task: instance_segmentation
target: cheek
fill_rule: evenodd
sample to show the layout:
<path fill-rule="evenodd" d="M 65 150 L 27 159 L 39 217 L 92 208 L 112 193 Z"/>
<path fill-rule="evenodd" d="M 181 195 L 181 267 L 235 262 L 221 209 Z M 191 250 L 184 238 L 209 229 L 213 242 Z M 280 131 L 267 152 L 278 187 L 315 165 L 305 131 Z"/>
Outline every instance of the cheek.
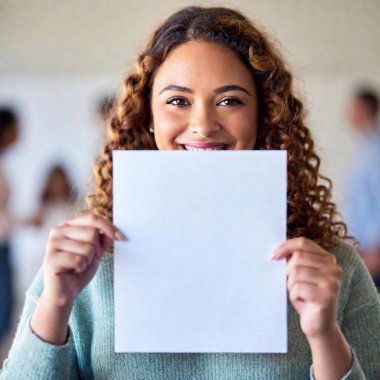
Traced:
<path fill-rule="evenodd" d="M 169 112 L 158 109 L 156 109 L 154 113 L 153 122 L 154 122 L 155 136 L 158 143 L 168 143 L 179 134 L 186 128 L 186 117 L 180 113 Z"/>
<path fill-rule="evenodd" d="M 225 123 L 225 127 L 231 135 L 235 138 L 237 146 L 241 149 L 252 148 L 255 143 L 257 134 L 257 122 L 256 118 L 249 115 L 245 115 L 243 114 L 238 117 L 232 118 L 227 122 Z"/>

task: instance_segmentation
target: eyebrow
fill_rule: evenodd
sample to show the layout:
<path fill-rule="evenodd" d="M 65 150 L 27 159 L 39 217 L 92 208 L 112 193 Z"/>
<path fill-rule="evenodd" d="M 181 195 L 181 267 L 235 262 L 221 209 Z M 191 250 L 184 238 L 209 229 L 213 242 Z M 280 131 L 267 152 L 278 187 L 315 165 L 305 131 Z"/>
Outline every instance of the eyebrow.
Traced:
<path fill-rule="evenodd" d="M 249 95 L 252 95 L 246 89 L 238 85 L 227 85 L 218 88 L 214 90 L 214 94 L 219 94 L 224 92 L 233 91 L 242 91 Z M 168 85 L 159 92 L 160 96 L 164 91 L 171 90 L 183 92 L 192 94 L 193 90 L 189 88 L 183 86 L 173 85 Z"/>

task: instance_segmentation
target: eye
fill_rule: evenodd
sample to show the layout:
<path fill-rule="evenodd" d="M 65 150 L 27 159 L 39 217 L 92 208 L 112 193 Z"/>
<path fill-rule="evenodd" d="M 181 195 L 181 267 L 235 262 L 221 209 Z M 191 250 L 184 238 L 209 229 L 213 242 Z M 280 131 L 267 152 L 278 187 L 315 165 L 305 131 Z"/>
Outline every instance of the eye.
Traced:
<path fill-rule="evenodd" d="M 239 98 L 231 97 L 227 98 L 225 98 L 220 102 L 217 104 L 220 105 L 235 106 L 244 104 Z M 227 105 L 226 103 L 227 101 Z M 225 104 L 222 104 L 223 103 Z"/>
<path fill-rule="evenodd" d="M 189 104 L 184 104 L 188 101 L 184 98 L 180 97 L 172 97 L 167 100 L 166 104 L 169 104 L 180 107 L 184 107 Z"/>

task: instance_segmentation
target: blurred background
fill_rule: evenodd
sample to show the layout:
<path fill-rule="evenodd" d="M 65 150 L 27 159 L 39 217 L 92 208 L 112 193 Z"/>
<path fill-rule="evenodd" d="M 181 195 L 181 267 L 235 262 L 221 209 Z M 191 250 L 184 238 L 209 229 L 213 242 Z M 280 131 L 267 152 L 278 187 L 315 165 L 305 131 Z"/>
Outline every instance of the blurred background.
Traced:
<path fill-rule="evenodd" d="M 167 0 L 158 1 L 84 0 L 0 0 L 0 109 L 13 110 L 18 130 L 9 147 L 1 153 L 1 172 L 6 181 L 8 210 L 17 220 L 8 240 L 11 247 L 10 264 L 14 274 L 14 304 L 12 316 L 13 326 L 22 304 L 25 290 L 42 262 L 48 230 L 61 219 L 71 215 L 75 207 L 73 199 L 82 200 L 87 191 L 94 159 L 99 153 L 104 136 L 104 122 L 102 115 L 106 110 L 108 101 L 119 94 L 124 76 L 132 68 L 134 59 L 147 40 L 151 31 L 172 12 L 186 5 L 213 5 L 234 7 L 242 11 L 268 32 L 280 49 L 294 76 L 297 93 L 308 110 L 308 123 L 317 144 L 317 150 L 322 158 L 322 172 L 333 180 L 335 200 L 343 211 L 348 177 L 353 163 L 362 151 L 360 131 L 353 127 L 353 95 L 357 89 L 365 88 L 377 93 L 380 89 L 380 4 L 378 0 L 337 0 L 333 2 L 326 0 L 285 0 L 243 0 L 231 2 Z M 380 171 L 379 160 L 376 171 Z"/>

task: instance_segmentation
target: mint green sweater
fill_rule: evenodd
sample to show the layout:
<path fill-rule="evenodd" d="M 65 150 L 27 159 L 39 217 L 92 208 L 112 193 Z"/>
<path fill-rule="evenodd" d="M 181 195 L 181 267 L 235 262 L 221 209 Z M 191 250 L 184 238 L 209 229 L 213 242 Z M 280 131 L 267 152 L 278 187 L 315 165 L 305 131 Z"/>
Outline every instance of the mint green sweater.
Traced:
<path fill-rule="evenodd" d="M 97 273 L 92 281 L 82 292 L 75 303 L 70 319 L 69 339 L 65 345 L 57 346 L 44 342 L 31 331 L 29 324 L 30 319 L 43 288 L 43 273 L 41 269 L 26 294 L 26 300 L 17 331 L 9 356 L 0 374 L 0 379 L 26 379 L 31 380 L 58 379 L 165 380 L 220 380 L 289 379 L 293 380 L 313 378 L 312 369 L 312 359 L 308 343 L 300 328 L 298 316 L 288 299 L 288 354 L 190 353 L 114 353 L 114 306 L 113 283 L 113 257 L 107 253 L 103 258 Z M 338 320 L 342 330 L 354 352 L 354 364 L 343 379 L 362 380 L 380 380 L 380 304 L 379 297 L 372 280 L 360 257 L 352 247 L 340 241 L 338 246 L 332 251 L 343 269 L 342 284 L 339 301 Z"/>

